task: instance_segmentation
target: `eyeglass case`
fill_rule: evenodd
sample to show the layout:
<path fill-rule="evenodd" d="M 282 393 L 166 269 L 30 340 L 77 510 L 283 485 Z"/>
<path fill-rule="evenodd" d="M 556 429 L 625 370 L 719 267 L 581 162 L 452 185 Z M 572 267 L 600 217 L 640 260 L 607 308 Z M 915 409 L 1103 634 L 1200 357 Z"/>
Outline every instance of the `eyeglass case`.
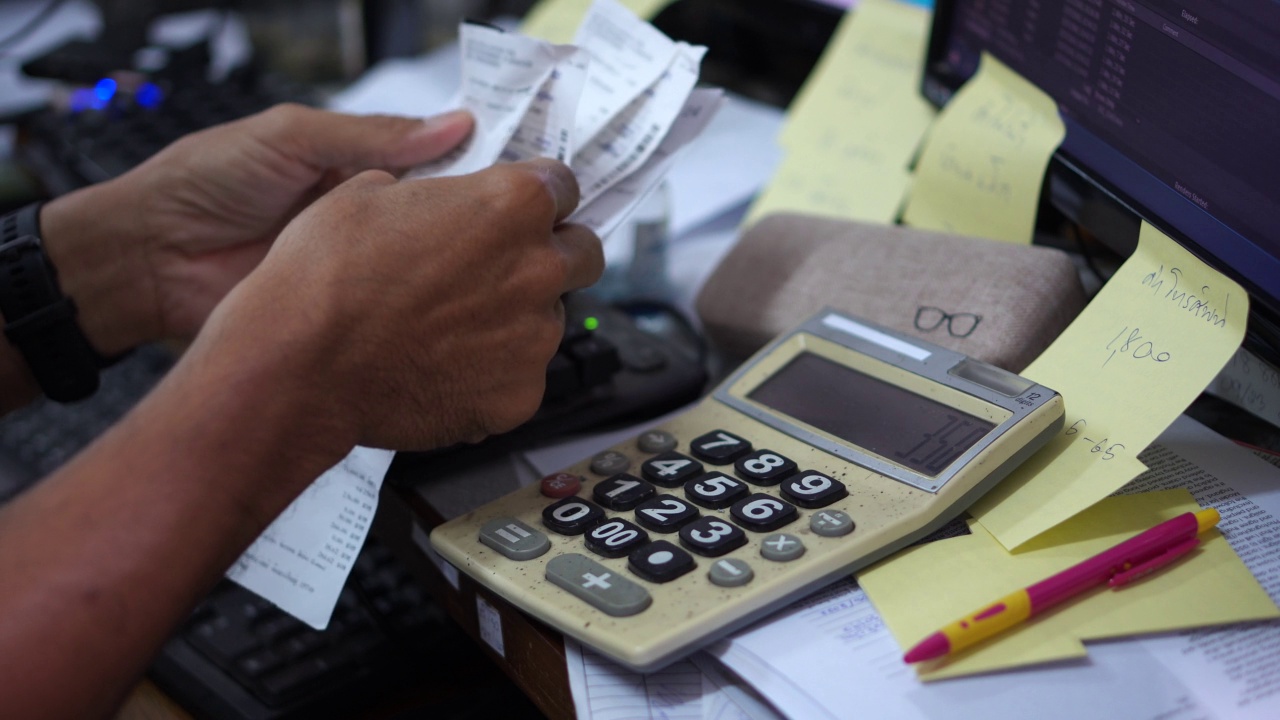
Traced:
<path fill-rule="evenodd" d="M 1016 373 L 1021 370 L 1057 337 L 1087 303 L 1076 265 L 1064 251 L 1044 246 L 1020 245 L 899 226 L 889 226 L 778 212 L 761 219 L 744 232 L 702 287 L 694 305 L 708 337 L 725 354 L 744 358 L 764 346 L 769 340 L 826 306 L 844 311 Z"/>

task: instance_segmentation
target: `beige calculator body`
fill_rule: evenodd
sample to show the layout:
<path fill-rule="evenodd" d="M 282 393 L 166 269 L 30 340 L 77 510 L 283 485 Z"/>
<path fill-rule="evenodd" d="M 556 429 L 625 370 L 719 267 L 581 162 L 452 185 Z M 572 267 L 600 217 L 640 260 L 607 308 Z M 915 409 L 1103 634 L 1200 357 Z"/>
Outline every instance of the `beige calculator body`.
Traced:
<path fill-rule="evenodd" d="M 696 406 L 659 426 L 436 528 L 431 543 L 450 563 L 532 615 L 633 670 L 650 671 L 667 664 L 933 532 L 951 520 L 1052 437 L 1062 426 L 1063 402 L 1057 393 L 1006 371 L 834 311 L 821 312 L 759 352 Z"/>

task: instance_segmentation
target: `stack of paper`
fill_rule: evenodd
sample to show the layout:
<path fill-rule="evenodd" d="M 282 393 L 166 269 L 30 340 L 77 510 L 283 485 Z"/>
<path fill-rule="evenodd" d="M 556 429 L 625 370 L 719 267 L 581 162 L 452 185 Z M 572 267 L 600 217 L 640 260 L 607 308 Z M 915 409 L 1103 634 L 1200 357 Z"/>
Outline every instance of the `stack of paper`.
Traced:
<path fill-rule="evenodd" d="M 578 179 L 583 197 L 571 221 L 587 225 L 604 237 L 656 186 L 670 167 L 676 153 L 702 132 L 724 100 L 719 89 L 695 89 L 706 48 L 672 40 L 614 0 L 595 0 L 570 45 L 560 45 L 483 25 L 463 24 L 458 35 L 463 68 L 459 105 L 473 113 L 477 124 L 471 137 L 450 155 L 410 172 L 408 178 L 466 174 L 499 163 L 547 156 L 568 163 Z"/>

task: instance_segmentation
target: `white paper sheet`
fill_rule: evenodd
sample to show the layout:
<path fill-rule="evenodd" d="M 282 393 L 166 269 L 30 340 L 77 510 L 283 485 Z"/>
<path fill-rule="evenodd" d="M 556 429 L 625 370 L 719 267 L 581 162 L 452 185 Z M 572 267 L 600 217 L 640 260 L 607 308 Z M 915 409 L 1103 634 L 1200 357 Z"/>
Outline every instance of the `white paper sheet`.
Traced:
<path fill-rule="evenodd" d="M 565 649 L 570 688 L 579 720 L 779 720 L 777 714 L 748 691 L 734 685 L 733 681 L 711 663 L 696 662 L 694 658 L 683 660 L 654 673 L 640 674 L 621 667 L 571 639 L 565 638 Z"/>
<path fill-rule="evenodd" d="M 316 629 L 326 628 L 342 588 L 366 539 L 378 502 L 379 491 L 393 456 L 392 451 L 357 447 L 343 460 L 318 478 L 278 516 L 227 572 L 227 577 L 264 598 Z"/>
<path fill-rule="evenodd" d="M 1090 658 L 1051 666 L 922 684 L 901 660 L 902 652 L 863 593 L 851 582 L 843 582 L 712 648 L 712 654 L 745 679 L 789 717 L 836 718 L 1043 719 L 1111 718 L 1120 719 L 1280 718 L 1280 672 L 1277 667 L 1280 621 L 1242 628 L 1222 628 L 1148 638 L 1090 644 Z M 1273 598 L 1280 589 L 1280 531 L 1259 532 L 1280 518 L 1280 472 L 1224 438 L 1183 416 L 1142 456 L 1156 466 L 1124 491 L 1187 486 L 1202 504 L 1212 504 L 1224 511 L 1219 528 L 1232 544 L 1249 543 L 1256 560 L 1245 559 Z"/>

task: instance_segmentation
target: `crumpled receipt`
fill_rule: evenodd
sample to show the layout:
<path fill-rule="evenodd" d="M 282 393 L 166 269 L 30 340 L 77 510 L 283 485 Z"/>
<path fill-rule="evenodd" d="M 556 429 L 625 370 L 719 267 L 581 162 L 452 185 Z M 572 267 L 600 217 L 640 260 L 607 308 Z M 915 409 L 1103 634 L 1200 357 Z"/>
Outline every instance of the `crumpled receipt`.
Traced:
<path fill-rule="evenodd" d="M 678 151 L 698 137 L 724 101 L 722 90 L 696 87 L 705 48 L 670 39 L 615 0 L 595 0 L 570 45 L 559 45 L 479 24 L 463 23 L 459 30 L 462 76 L 459 96 L 451 105 L 469 110 L 475 118 L 475 131 L 461 146 L 446 156 L 407 172 L 408 179 L 466 174 L 499 163 L 549 156 L 570 165 L 582 189 L 579 207 L 569 221 L 585 224 L 602 237 L 612 232 L 662 179 Z"/>
<path fill-rule="evenodd" d="M 581 202 L 569 221 L 585 224 L 603 238 L 616 228 L 661 181 L 681 149 L 700 135 L 725 100 L 720 89 L 696 88 L 704 47 L 673 41 L 614 0 L 595 0 L 571 45 L 558 45 L 474 23 L 463 23 L 459 33 L 463 84 L 454 106 L 468 109 L 475 116 L 475 130 L 467 141 L 446 156 L 408 172 L 407 179 L 465 174 L 499 163 L 548 156 L 569 164 L 580 184 Z M 354 562 L 363 545 L 377 507 L 379 491 L 394 454 L 390 451 L 358 447 L 306 489 L 229 569 L 226 576 L 316 629 L 326 628 Z"/>

